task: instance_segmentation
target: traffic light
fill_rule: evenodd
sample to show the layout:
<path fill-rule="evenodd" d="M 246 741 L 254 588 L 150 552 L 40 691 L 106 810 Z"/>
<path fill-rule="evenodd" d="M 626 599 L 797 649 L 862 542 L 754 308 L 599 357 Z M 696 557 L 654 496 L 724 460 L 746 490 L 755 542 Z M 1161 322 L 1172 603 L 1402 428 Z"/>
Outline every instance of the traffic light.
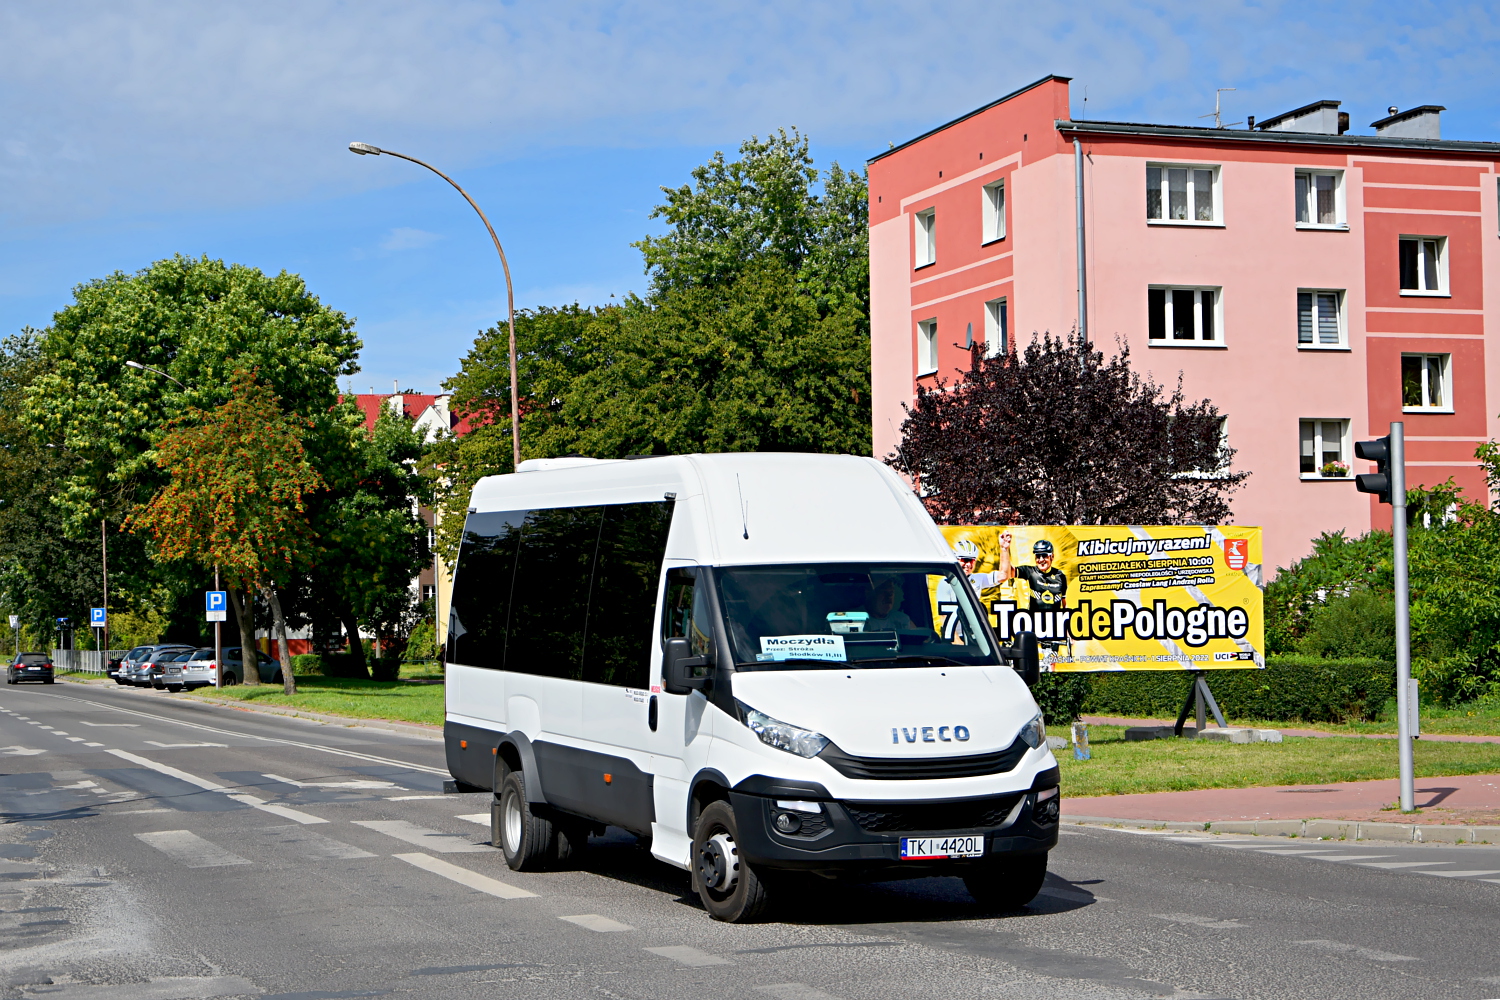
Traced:
<path fill-rule="evenodd" d="M 1357 442 L 1354 449 L 1357 458 L 1376 463 L 1378 471 L 1374 473 L 1359 474 L 1355 476 L 1357 490 L 1366 493 L 1376 494 L 1380 503 L 1391 504 L 1390 466 L 1391 460 L 1390 436 L 1386 436 L 1375 440 Z"/>

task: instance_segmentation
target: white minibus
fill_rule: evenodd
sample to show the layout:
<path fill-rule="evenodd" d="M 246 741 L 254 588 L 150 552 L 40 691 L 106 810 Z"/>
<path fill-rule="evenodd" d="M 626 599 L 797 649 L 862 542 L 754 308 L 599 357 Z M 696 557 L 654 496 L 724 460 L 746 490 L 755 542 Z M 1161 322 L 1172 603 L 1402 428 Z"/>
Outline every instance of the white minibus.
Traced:
<path fill-rule="evenodd" d="M 1059 830 L 1059 772 L 1028 685 L 1037 679 L 1036 642 L 1028 633 L 1002 648 L 952 551 L 909 486 L 875 459 L 836 455 L 744 453 L 609 460 L 569 458 L 526 461 L 517 473 L 484 478 L 474 488 L 454 577 L 446 650 L 446 754 L 455 789 L 492 792 L 492 838 L 513 870 L 532 870 L 560 864 L 610 824 L 646 839 L 655 858 L 690 872 L 695 890 L 713 918 L 739 922 L 764 915 L 787 871 L 867 879 L 960 875 L 976 900 L 997 908 L 1020 908 L 1039 892 Z"/>

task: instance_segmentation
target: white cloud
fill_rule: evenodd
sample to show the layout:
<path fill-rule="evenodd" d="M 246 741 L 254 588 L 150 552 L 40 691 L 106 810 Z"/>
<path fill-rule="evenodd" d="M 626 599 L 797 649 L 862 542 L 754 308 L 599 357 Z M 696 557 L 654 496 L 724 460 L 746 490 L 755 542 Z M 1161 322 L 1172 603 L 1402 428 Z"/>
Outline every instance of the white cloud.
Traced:
<path fill-rule="evenodd" d="M 1212 108 L 1214 87 L 1235 86 L 1225 108 L 1264 116 L 1322 97 L 1343 98 L 1360 126 L 1393 104 L 1484 107 L 1474 138 L 1496 134 L 1497 83 L 1489 61 L 1500 35 L 1492 9 L 1422 1 L 1393 5 L 1264 2 L 1236 7 L 1189 0 L 1104 0 L 1089 7 L 992 0 L 732 4 L 603 0 L 557 3 L 266 0 L 205 4 L 191 0 L 77 3 L 13 0 L 0 7 L 0 116 L 8 131 L 0 152 L 0 214 L 14 222 L 51 222 L 106 214 L 252 205 L 405 182 L 406 172 L 373 170 L 344 150 L 351 138 L 412 152 L 452 170 L 562 146 L 586 148 L 733 143 L 749 134 L 795 124 L 827 144 L 868 143 L 872 154 L 1051 71 L 1076 75 L 1075 108 L 1089 86 L 1089 116 L 1187 121 Z"/>
<path fill-rule="evenodd" d="M 444 238 L 442 235 L 408 227 L 393 228 L 379 246 L 384 250 L 393 252 L 423 248 Z"/>

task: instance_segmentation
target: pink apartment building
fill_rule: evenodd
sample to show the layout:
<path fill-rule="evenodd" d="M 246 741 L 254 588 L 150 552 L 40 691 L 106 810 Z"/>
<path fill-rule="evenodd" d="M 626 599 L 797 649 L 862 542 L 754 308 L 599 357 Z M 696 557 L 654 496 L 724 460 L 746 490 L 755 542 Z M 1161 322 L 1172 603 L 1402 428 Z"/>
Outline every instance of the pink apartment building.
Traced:
<path fill-rule="evenodd" d="M 875 157 L 869 163 L 874 435 L 876 456 L 890 455 L 916 386 L 961 379 L 970 342 L 995 352 L 1013 349 L 1041 330 L 1068 335 L 1080 322 L 1077 183 L 1081 166 L 1086 330 L 1101 349 L 1128 342 L 1134 365 L 1169 387 L 1181 371 L 1189 398 L 1209 397 L 1225 415 L 1236 466 L 1253 473 L 1233 501 L 1237 523 L 1264 525 L 1267 570 L 1299 559 L 1319 532 L 1389 527 L 1391 509 L 1356 491 L 1351 478 L 1323 474 L 1336 461 L 1366 472 L 1353 457 L 1353 441 L 1384 434 L 1392 420 L 1405 420 L 1410 483 L 1434 484 L 1452 477 L 1473 497 L 1488 495 L 1473 453 L 1480 442 L 1500 435 L 1500 350 L 1486 350 L 1486 338 L 1499 338 L 1500 258 L 1497 193 L 1500 144 L 1441 140 L 1438 106 L 1388 112 L 1363 135 L 1353 134 L 1337 101 L 1321 101 L 1246 127 L 1222 129 L 1070 120 L 1068 78 L 1051 76 Z"/>

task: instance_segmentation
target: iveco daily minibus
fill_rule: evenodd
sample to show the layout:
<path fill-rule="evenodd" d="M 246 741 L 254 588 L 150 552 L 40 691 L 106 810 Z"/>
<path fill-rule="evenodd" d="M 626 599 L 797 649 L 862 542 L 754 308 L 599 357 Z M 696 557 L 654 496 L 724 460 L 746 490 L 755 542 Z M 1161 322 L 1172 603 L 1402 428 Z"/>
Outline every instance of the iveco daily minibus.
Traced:
<path fill-rule="evenodd" d="M 446 752 L 455 787 L 492 791 L 492 840 L 516 871 L 557 865 L 610 824 L 648 839 L 654 857 L 688 871 L 707 911 L 722 921 L 750 921 L 764 913 L 787 869 L 857 879 L 957 874 L 979 901 L 1001 908 L 1021 907 L 1039 891 L 1059 827 L 1058 768 L 1045 743 L 1043 720 L 1027 686 L 1037 671 L 1034 636 L 1002 649 L 953 553 L 910 488 L 874 459 L 828 455 L 747 453 L 607 461 L 576 458 L 527 461 L 516 474 L 484 478 L 474 488 L 454 577 L 447 645 Z"/>

